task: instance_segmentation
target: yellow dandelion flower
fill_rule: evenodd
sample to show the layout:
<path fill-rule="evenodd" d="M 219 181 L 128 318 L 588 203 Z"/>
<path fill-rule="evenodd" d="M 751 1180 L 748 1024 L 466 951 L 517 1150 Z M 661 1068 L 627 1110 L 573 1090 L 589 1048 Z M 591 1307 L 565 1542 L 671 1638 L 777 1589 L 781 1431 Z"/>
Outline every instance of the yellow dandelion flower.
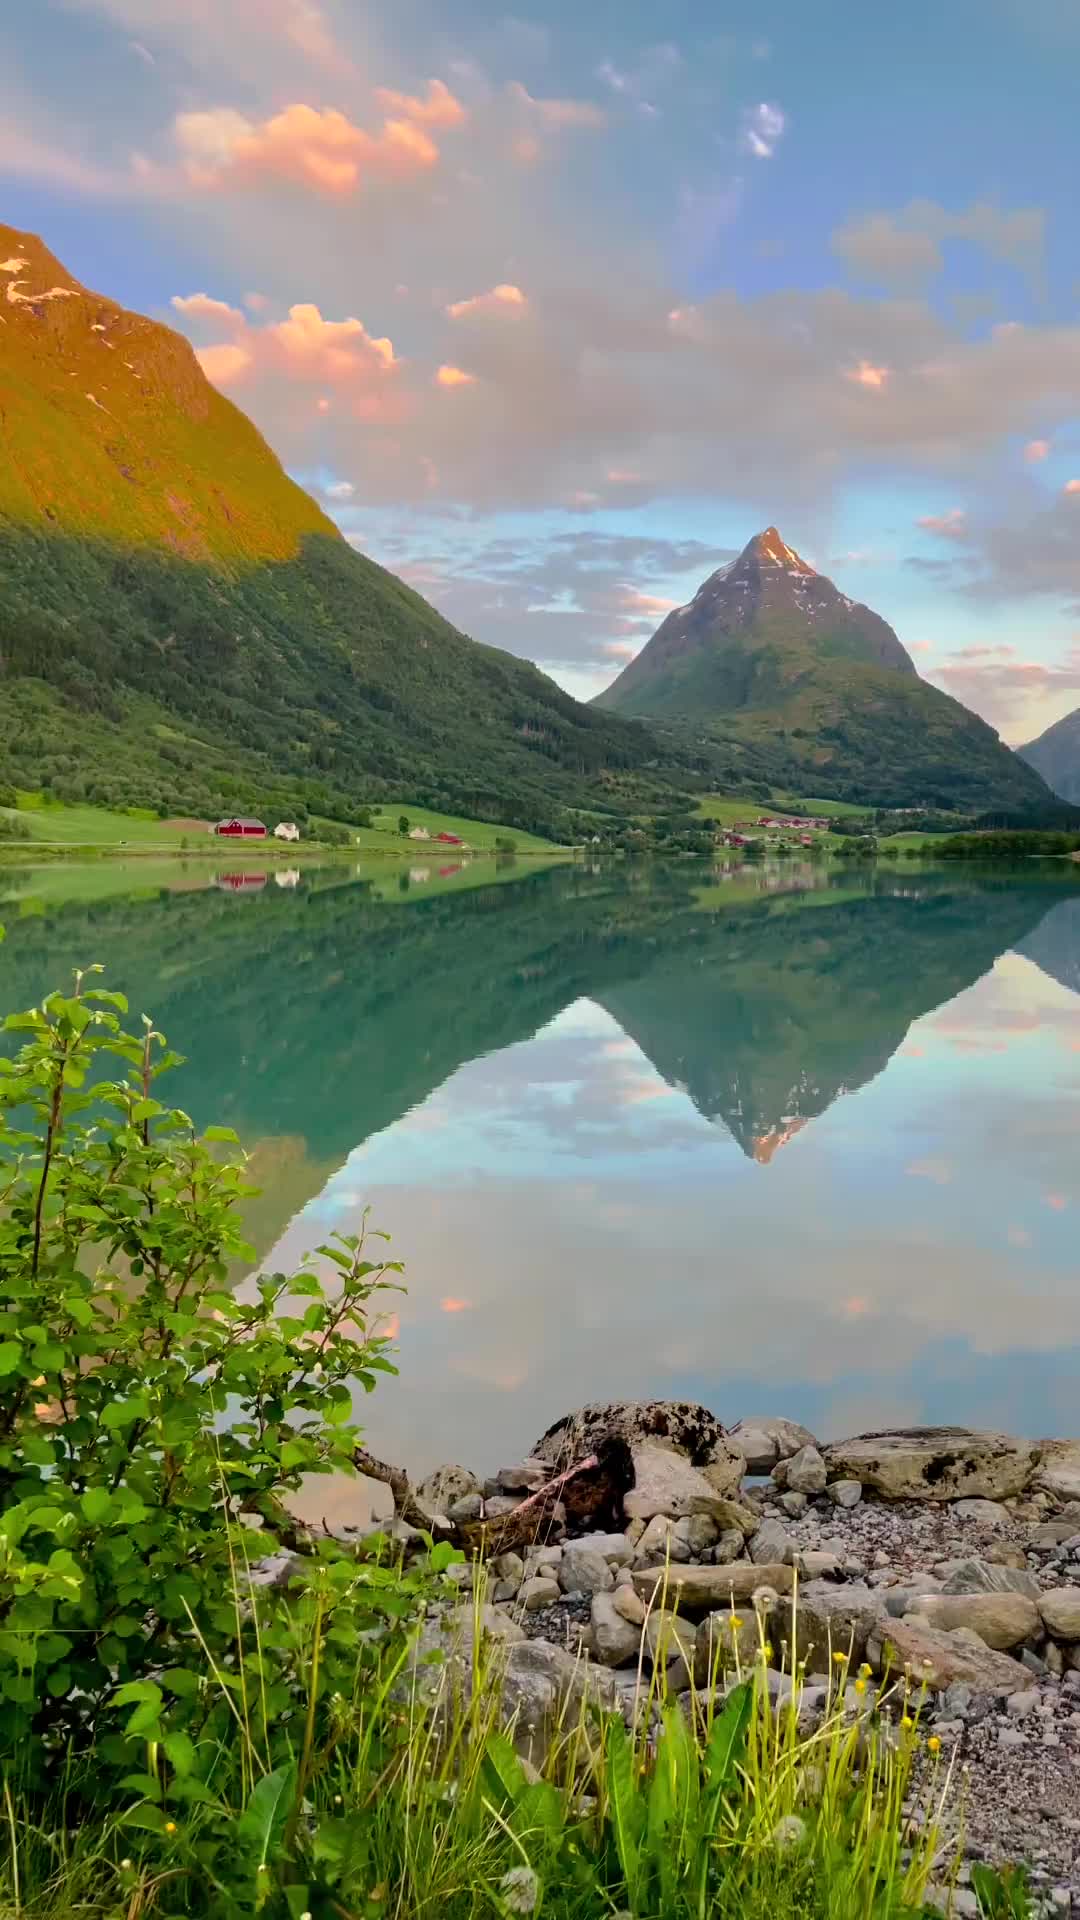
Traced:
<path fill-rule="evenodd" d="M 741 1617 L 732 1614 L 728 1620 L 729 1631 L 734 1632 L 740 1631 L 743 1625 L 743 1621 Z"/>
<path fill-rule="evenodd" d="M 175 1833 L 177 1829 L 175 1822 L 170 1820 L 165 1822 L 165 1832 L 169 1834 Z"/>
<path fill-rule="evenodd" d="M 913 1728 L 915 1723 L 911 1716 L 906 1714 L 902 1717 L 901 1724 L 902 1728 L 909 1731 Z"/>
<path fill-rule="evenodd" d="M 767 1660 L 773 1658 L 774 1650 L 770 1643 L 764 1643 L 762 1649 L 763 1657 Z"/>
<path fill-rule="evenodd" d="M 834 1664 L 839 1665 L 847 1664 L 848 1659 L 848 1655 L 842 1651 L 833 1652 L 832 1659 Z"/>
<path fill-rule="evenodd" d="M 940 1749 L 941 1745 L 940 1737 L 935 1736 L 931 1736 L 927 1743 L 929 1752 L 936 1754 Z"/>
<path fill-rule="evenodd" d="M 866 1680 L 860 1677 L 854 1683 L 855 1692 L 860 1696 L 866 1694 Z"/>
<path fill-rule="evenodd" d="M 869 1663 L 864 1662 L 860 1668 L 860 1674 L 864 1679 L 868 1679 L 872 1673 L 872 1668 Z"/>

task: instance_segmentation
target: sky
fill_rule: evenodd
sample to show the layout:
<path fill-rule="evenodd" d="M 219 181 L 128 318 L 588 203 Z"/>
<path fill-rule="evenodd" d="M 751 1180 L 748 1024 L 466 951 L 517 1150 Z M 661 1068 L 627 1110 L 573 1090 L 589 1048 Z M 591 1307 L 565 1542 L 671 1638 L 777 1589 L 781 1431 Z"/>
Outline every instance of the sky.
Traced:
<path fill-rule="evenodd" d="M 915 0 L 903 10 L 836 0 L 667 0 L 510 0 L 306 0 L 5 0 L 0 17 L 0 218 L 41 236 L 79 280 L 186 333 L 209 376 L 245 411 L 358 547 L 403 575 L 467 633 L 534 659 L 582 698 L 598 692 L 705 577 L 766 524 L 894 626 L 922 672 L 1020 743 L 1080 704 L 1080 222 L 1075 200 L 1080 9 L 1070 0 Z"/>

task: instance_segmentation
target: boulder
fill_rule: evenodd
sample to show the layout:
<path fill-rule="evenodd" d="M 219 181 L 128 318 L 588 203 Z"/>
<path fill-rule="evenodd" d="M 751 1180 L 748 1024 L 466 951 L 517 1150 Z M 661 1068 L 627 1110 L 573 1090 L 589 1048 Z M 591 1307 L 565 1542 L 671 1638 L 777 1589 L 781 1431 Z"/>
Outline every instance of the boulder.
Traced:
<path fill-rule="evenodd" d="M 965 1521 L 969 1521 L 992 1530 L 996 1530 L 1010 1523 L 1011 1516 L 1008 1509 L 999 1502 L 980 1498 L 965 1498 L 955 1502 L 952 1510 L 954 1517 Z"/>
<path fill-rule="evenodd" d="M 861 1502 L 863 1490 L 860 1480 L 850 1479 L 840 1479 L 832 1482 L 827 1489 L 829 1499 L 841 1509 L 852 1509 Z"/>
<path fill-rule="evenodd" d="M 531 1456 L 561 1470 L 594 1451 L 605 1436 L 616 1435 L 633 1447 L 645 1441 L 661 1441 L 697 1466 L 726 1461 L 731 1454 L 722 1424 L 707 1408 L 693 1402 L 652 1400 L 592 1403 L 553 1423 L 531 1450 Z"/>
<path fill-rule="evenodd" d="M 827 1477 L 827 1471 L 824 1460 L 816 1445 L 811 1444 L 803 1447 L 788 1460 L 786 1470 L 786 1485 L 789 1490 L 812 1497 L 825 1491 Z"/>
<path fill-rule="evenodd" d="M 452 1503 L 464 1497 L 482 1493 L 482 1481 L 467 1468 L 454 1464 L 444 1464 L 434 1470 L 415 1489 L 415 1497 L 426 1512 L 445 1515 Z"/>
<path fill-rule="evenodd" d="M 1003 1593 L 1016 1592 L 1037 1600 L 1041 1590 L 1037 1578 L 1024 1567 L 1020 1568 L 974 1556 L 946 1563 L 940 1592 L 947 1595 Z"/>
<path fill-rule="evenodd" d="M 1035 1551 L 1049 1551 L 1066 1544 L 1073 1536 L 1076 1531 L 1075 1523 L 1070 1519 L 1060 1518 L 1039 1523 L 1032 1530 L 1030 1545 Z"/>
<path fill-rule="evenodd" d="M 856 1478 L 887 1498 L 943 1501 L 969 1497 L 997 1500 L 1015 1495 L 1024 1490 L 1034 1472 L 1038 1455 L 1035 1443 L 997 1433 L 951 1428 L 917 1428 L 862 1435 L 834 1443 L 826 1449 L 826 1460 L 831 1478 Z"/>
<path fill-rule="evenodd" d="M 449 1503 L 446 1510 L 447 1517 L 455 1524 L 480 1520 L 484 1512 L 484 1497 L 478 1493 L 469 1493 L 460 1496 Z"/>
<path fill-rule="evenodd" d="M 737 1532 L 747 1539 L 756 1531 L 760 1523 L 760 1515 L 752 1508 L 733 1499 L 721 1498 L 713 1509 L 711 1514 L 722 1534 L 728 1532 Z"/>
<path fill-rule="evenodd" d="M 1039 1603 L 1042 1619 L 1047 1631 L 1055 1638 L 1067 1642 L 1080 1642 L 1080 1586 L 1070 1586 L 1045 1591 L 1041 1594 Z"/>
<path fill-rule="evenodd" d="M 584 1549 L 599 1553 L 613 1566 L 629 1565 L 633 1557 L 634 1550 L 624 1533 L 601 1533 L 597 1532 L 581 1536 L 570 1543 L 571 1548 Z"/>
<path fill-rule="evenodd" d="M 701 1688 L 712 1687 L 720 1675 L 735 1667 L 745 1673 L 760 1664 L 762 1643 L 768 1644 L 769 1630 L 751 1605 L 737 1613 L 732 1609 L 718 1610 L 708 1614 L 700 1624 L 696 1637 L 693 1676 L 695 1685 Z"/>
<path fill-rule="evenodd" d="M 1008 1651 L 1037 1636 L 1040 1631 L 1040 1614 L 1036 1602 L 1024 1594 L 1006 1591 L 952 1594 L 938 1593 L 915 1594 L 909 1602 L 909 1614 L 918 1614 L 946 1633 L 967 1629 L 975 1633 L 987 1646 L 1000 1651 Z"/>
<path fill-rule="evenodd" d="M 648 1521 L 635 1551 L 635 1557 L 639 1564 L 650 1565 L 667 1558 L 674 1563 L 690 1563 L 695 1557 L 688 1541 L 678 1530 L 679 1523 L 662 1515 L 657 1515 Z"/>
<path fill-rule="evenodd" d="M 807 1445 L 816 1446 L 815 1438 L 807 1429 L 787 1419 L 770 1416 L 757 1416 L 744 1419 L 731 1429 L 729 1436 L 744 1456 L 747 1472 L 754 1475 L 769 1475 L 779 1461 L 794 1455 Z"/>
<path fill-rule="evenodd" d="M 614 1585 L 614 1578 L 610 1564 L 602 1554 L 573 1545 L 564 1549 L 558 1569 L 558 1579 L 563 1592 L 592 1595 L 610 1591 Z"/>
<path fill-rule="evenodd" d="M 798 1520 L 805 1516 L 809 1503 L 808 1496 L 804 1493 L 797 1491 L 781 1493 L 779 1503 L 786 1515 L 791 1519 Z"/>
<path fill-rule="evenodd" d="M 609 1672 L 542 1640 L 526 1640 L 509 1647 L 499 1695 L 499 1720 L 511 1733 L 518 1751 L 535 1763 L 541 1762 L 560 1727 L 572 1727 L 585 1711 L 613 1712 L 617 1705 L 617 1694 Z"/>
<path fill-rule="evenodd" d="M 529 1459 L 516 1466 L 500 1468 L 496 1476 L 499 1491 L 509 1493 L 538 1491 L 551 1477 L 550 1467 L 544 1461 Z"/>
<path fill-rule="evenodd" d="M 749 1604 L 760 1587 L 768 1587 L 779 1593 L 791 1592 L 794 1579 L 792 1568 L 781 1564 L 756 1564 L 749 1561 L 720 1566 L 656 1567 L 634 1572 L 633 1587 L 648 1606 L 661 1603 L 683 1612 L 708 1611 Z"/>
<path fill-rule="evenodd" d="M 1007 1697 L 1028 1685 L 1028 1672 L 1020 1662 L 987 1647 L 976 1635 L 946 1633 L 917 1615 L 900 1619 L 886 1618 L 875 1623 L 868 1637 L 866 1657 L 877 1673 L 886 1674 L 894 1681 L 906 1674 L 917 1689 L 924 1683 L 930 1691 L 942 1691 L 958 1683 L 966 1683 L 973 1691 Z"/>
<path fill-rule="evenodd" d="M 656 1671 L 660 1667 L 666 1674 L 669 1686 L 674 1691 L 681 1691 L 689 1683 L 694 1667 L 697 1627 L 674 1611 L 657 1608 L 649 1612 L 644 1629 L 645 1647 Z"/>
<path fill-rule="evenodd" d="M 519 1602 L 524 1611 L 528 1612 L 541 1610 L 558 1603 L 561 1597 L 561 1591 L 556 1579 L 539 1574 L 527 1578 L 521 1588 L 518 1596 Z"/>
<path fill-rule="evenodd" d="M 796 1662 L 804 1661 L 808 1672 L 830 1672 L 833 1654 L 845 1653 L 855 1667 L 864 1659 L 870 1633 L 886 1614 L 881 1592 L 864 1586 L 833 1584 L 813 1579 L 802 1585 L 795 1596 L 783 1602 L 776 1631 Z"/>
<path fill-rule="evenodd" d="M 745 1543 L 743 1533 L 738 1530 L 725 1530 L 713 1550 L 712 1559 L 716 1565 L 726 1565 L 739 1560 L 743 1554 Z"/>
<path fill-rule="evenodd" d="M 593 1595 L 591 1606 L 591 1646 L 594 1657 L 606 1667 L 620 1667 L 637 1661 L 641 1643 L 641 1624 L 629 1621 L 618 1608 L 616 1595 L 600 1592 Z"/>
<path fill-rule="evenodd" d="M 616 1611 L 629 1623 L 639 1629 L 644 1625 L 646 1614 L 645 1603 L 635 1591 L 632 1584 L 616 1588 L 612 1596 L 612 1603 Z"/>
<path fill-rule="evenodd" d="M 725 1505 L 725 1495 L 741 1476 L 742 1456 L 736 1454 L 722 1470 L 714 1466 L 703 1472 L 682 1455 L 665 1446 L 652 1442 L 644 1442 L 631 1447 L 635 1483 L 624 1499 L 624 1510 L 628 1518 L 650 1519 L 659 1514 L 673 1519 L 693 1514 L 707 1515 L 717 1520 Z M 708 1475 L 720 1471 L 728 1483 L 719 1490 Z"/>
<path fill-rule="evenodd" d="M 712 1516 L 705 1514 L 691 1514 L 675 1522 L 675 1532 L 686 1542 L 692 1559 L 706 1559 L 718 1540 L 721 1530 Z"/>
<path fill-rule="evenodd" d="M 791 1564 L 795 1550 L 791 1537 L 781 1523 L 774 1519 L 766 1519 L 761 1525 L 750 1541 L 748 1550 L 751 1560 L 760 1564 L 771 1562 Z"/>
<path fill-rule="evenodd" d="M 1035 1487 L 1065 1501 L 1080 1498 L 1080 1438 L 1038 1441 L 1039 1462 L 1035 1480 Z"/>

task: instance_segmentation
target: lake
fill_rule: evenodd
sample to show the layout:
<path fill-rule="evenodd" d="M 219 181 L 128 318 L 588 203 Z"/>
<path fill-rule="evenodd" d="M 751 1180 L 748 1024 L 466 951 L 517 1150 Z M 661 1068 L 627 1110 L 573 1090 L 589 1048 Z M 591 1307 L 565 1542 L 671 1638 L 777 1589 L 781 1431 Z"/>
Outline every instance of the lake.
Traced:
<path fill-rule="evenodd" d="M 401 1377 L 362 1408 L 372 1449 L 416 1469 L 453 1458 L 484 1469 L 521 1456 L 550 1421 L 588 1398 L 655 1396 L 700 1398 L 725 1418 L 782 1411 L 826 1437 L 893 1422 L 966 1422 L 1040 1434 L 1075 1432 L 1080 1370 L 1080 883 L 1075 868 L 1038 862 L 1003 873 L 892 866 L 723 869 L 425 862 L 220 872 L 204 861 L 0 869 L 2 1006 L 21 1009 L 95 959 L 187 1058 L 171 1092 L 197 1119 L 236 1127 L 264 1189 L 249 1215 L 249 1234 L 267 1265 L 287 1268 L 334 1229 L 354 1229 L 366 1204 L 407 1265 L 408 1293 L 397 1308 Z"/>

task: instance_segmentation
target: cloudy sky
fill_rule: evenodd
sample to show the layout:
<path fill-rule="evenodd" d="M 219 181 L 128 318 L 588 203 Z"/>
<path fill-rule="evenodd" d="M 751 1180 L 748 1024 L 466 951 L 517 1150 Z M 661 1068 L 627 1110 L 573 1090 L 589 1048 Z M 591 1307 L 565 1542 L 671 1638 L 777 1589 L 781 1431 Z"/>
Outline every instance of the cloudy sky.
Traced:
<path fill-rule="evenodd" d="M 188 333 L 210 377 L 255 418 L 294 475 L 319 494 L 351 540 L 410 579 L 464 630 L 538 660 L 576 693 L 594 694 L 702 577 L 766 523 L 895 625 L 922 670 L 1020 742 L 1080 703 L 1080 301 L 1075 94 L 1080 14 L 1073 0 L 919 0 L 899 10 L 840 0 L 667 0 L 393 0 L 5 0 L 0 15 L 0 167 L 3 219 L 41 234 L 79 279 Z"/>

